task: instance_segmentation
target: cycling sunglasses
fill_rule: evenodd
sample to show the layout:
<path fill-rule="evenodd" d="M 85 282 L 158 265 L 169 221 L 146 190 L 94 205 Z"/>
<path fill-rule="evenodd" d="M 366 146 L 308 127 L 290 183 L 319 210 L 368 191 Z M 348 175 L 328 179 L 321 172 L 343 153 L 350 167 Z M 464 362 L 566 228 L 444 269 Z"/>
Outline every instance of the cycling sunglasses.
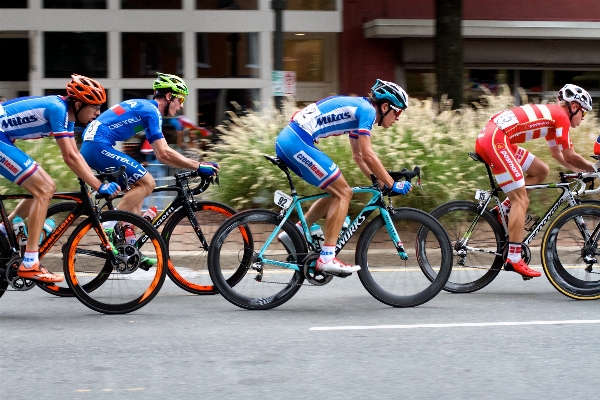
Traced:
<path fill-rule="evenodd" d="M 185 96 L 183 95 L 172 93 L 172 97 L 175 97 L 179 99 L 180 106 L 181 105 L 183 105 L 185 101 Z"/>

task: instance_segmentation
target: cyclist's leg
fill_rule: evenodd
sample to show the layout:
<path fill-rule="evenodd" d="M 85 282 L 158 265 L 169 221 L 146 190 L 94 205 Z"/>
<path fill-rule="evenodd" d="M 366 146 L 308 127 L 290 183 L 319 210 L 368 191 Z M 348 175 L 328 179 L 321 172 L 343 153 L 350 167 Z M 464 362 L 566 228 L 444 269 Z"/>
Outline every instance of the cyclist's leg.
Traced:
<path fill-rule="evenodd" d="M 15 146 L 7 137 L 3 134 L 0 138 L 0 150 L 6 159 L 1 165 L 0 174 L 12 182 L 19 185 L 32 194 L 33 199 L 21 206 L 20 211 L 24 213 L 21 217 L 28 217 L 28 224 L 29 236 L 38 239 L 42 231 L 45 218 L 50 201 L 56 188 L 53 180 L 37 163 L 26 154 Z M 59 282 L 64 279 L 60 276 L 50 273 L 41 266 L 38 259 L 38 240 L 30 240 L 27 242 L 24 263 L 19 266 L 18 275 L 23 278 L 37 280 L 44 282 Z"/>
<path fill-rule="evenodd" d="M 154 179 L 148 172 L 133 184 L 130 183 L 130 189 L 124 196 L 119 205 L 119 209 L 122 210 L 130 211 L 136 214 L 141 214 L 142 207 L 144 198 L 150 195 L 156 186 Z"/>
<path fill-rule="evenodd" d="M 541 167 L 528 152 L 514 144 L 510 143 L 503 131 L 498 128 L 491 120 L 477 138 L 476 150 L 491 167 L 496 180 L 509 199 L 511 206 L 510 218 L 508 222 L 509 240 L 509 247 L 507 263 L 517 272 L 527 277 L 536 277 L 542 275 L 537 271 L 531 270 L 521 258 L 521 243 L 523 239 L 525 219 L 529 201 L 525 187 L 524 168 L 529 171 L 540 172 Z"/>
<path fill-rule="evenodd" d="M 317 269 L 327 272 L 350 273 L 359 269 L 359 266 L 348 266 L 335 258 L 335 246 L 344 220 L 347 214 L 349 203 L 352 196 L 352 191 L 335 163 L 324 153 L 315 147 L 311 136 L 297 127 L 289 125 L 279 135 L 276 141 L 276 153 L 297 175 L 307 182 L 331 194 L 331 200 L 319 202 L 315 202 L 309 215 L 311 219 L 327 213 L 324 245 L 321 251 L 321 255 L 317 263 Z M 328 206 L 327 210 L 320 208 L 324 206 Z M 325 265 L 331 266 L 329 271 Z"/>

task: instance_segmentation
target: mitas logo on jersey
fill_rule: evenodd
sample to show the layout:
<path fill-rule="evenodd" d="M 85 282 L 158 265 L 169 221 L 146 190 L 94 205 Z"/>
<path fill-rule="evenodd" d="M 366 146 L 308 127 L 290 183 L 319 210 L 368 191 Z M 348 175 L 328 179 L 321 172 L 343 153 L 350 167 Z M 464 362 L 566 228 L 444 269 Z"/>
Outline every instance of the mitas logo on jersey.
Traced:
<path fill-rule="evenodd" d="M 40 120 L 40 115 L 44 115 L 42 110 L 41 114 L 39 114 L 34 110 L 27 110 L 1 119 L 1 126 L 3 130 L 8 131 L 18 129 L 26 125 L 30 125 L 35 126 L 43 124 L 44 120 Z"/>
<path fill-rule="evenodd" d="M 327 172 L 322 168 L 309 156 L 302 150 L 294 155 L 294 158 L 307 166 L 313 175 L 320 180 L 324 178 Z"/>
<path fill-rule="evenodd" d="M 325 114 L 321 115 L 316 118 L 316 125 L 318 128 L 339 123 L 343 121 L 344 122 L 355 120 L 356 107 L 341 107 Z"/>

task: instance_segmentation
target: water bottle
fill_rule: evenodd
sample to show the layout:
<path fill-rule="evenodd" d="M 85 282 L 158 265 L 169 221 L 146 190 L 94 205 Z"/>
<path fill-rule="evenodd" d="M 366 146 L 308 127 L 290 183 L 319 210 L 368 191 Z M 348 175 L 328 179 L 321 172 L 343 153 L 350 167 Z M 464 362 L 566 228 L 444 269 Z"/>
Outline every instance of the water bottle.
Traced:
<path fill-rule="evenodd" d="M 349 226 L 351 222 L 351 220 L 349 216 L 347 215 L 345 218 L 345 219 L 342 226 L 342 231 L 345 231 Z"/>
<path fill-rule="evenodd" d="M 40 240 L 39 243 L 41 244 L 53 231 L 56 225 L 54 219 L 50 218 L 47 218 L 44 223 L 42 232 L 40 236 Z"/>
<path fill-rule="evenodd" d="M 153 207 L 148 208 L 144 214 L 143 213 L 143 218 L 145 218 L 148 222 L 152 223 L 157 214 L 157 207 L 155 206 L 151 206 Z"/>
<path fill-rule="evenodd" d="M 126 243 L 132 245 L 136 243 L 137 239 L 134 232 L 133 227 L 129 224 L 125 224 L 124 222 L 123 226 L 123 230 Z"/>
<path fill-rule="evenodd" d="M 22 246 L 27 244 L 27 229 L 25 224 L 22 218 L 18 216 L 15 216 L 12 223 L 13 223 L 14 232 L 16 236 L 18 245 Z"/>
<path fill-rule="evenodd" d="M 310 229 L 310 232 L 312 237 L 316 242 L 320 249 L 323 245 L 324 239 L 324 234 L 319 224 L 313 223 L 313 224 Z"/>

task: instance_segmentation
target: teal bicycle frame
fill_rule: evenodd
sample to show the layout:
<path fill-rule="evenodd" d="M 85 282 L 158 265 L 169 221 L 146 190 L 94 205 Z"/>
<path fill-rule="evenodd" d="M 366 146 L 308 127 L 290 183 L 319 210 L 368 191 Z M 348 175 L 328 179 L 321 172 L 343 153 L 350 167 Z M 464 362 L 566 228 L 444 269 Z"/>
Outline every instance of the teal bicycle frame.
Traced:
<path fill-rule="evenodd" d="M 399 255 L 403 260 L 407 260 L 408 257 L 390 216 L 390 212 L 394 212 L 390 201 L 389 207 L 385 205 L 380 191 L 372 187 L 352 187 L 353 193 L 369 193 L 373 196 L 345 231 L 341 232 L 336 245 L 336 255 L 340 252 L 352 236 L 356 233 L 359 228 L 367 219 L 374 210 L 379 210 L 385 222 L 387 229 Z M 273 260 L 263 257 L 266 251 L 292 213 L 296 210 L 302 225 L 304 236 L 314 250 L 316 247 L 306 222 L 302 208 L 302 203 L 315 200 L 326 197 L 331 195 L 326 193 L 315 195 L 299 197 L 295 190 L 292 194 L 292 204 L 288 207 L 282 205 L 282 210 L 280 214 L 282 221 L 268 238 L 258 253 L 257 257 L 257 261 L 265 264 L 269 264 L 294 270 L 301 271 L 297 263 L 289 263 Z"/>

